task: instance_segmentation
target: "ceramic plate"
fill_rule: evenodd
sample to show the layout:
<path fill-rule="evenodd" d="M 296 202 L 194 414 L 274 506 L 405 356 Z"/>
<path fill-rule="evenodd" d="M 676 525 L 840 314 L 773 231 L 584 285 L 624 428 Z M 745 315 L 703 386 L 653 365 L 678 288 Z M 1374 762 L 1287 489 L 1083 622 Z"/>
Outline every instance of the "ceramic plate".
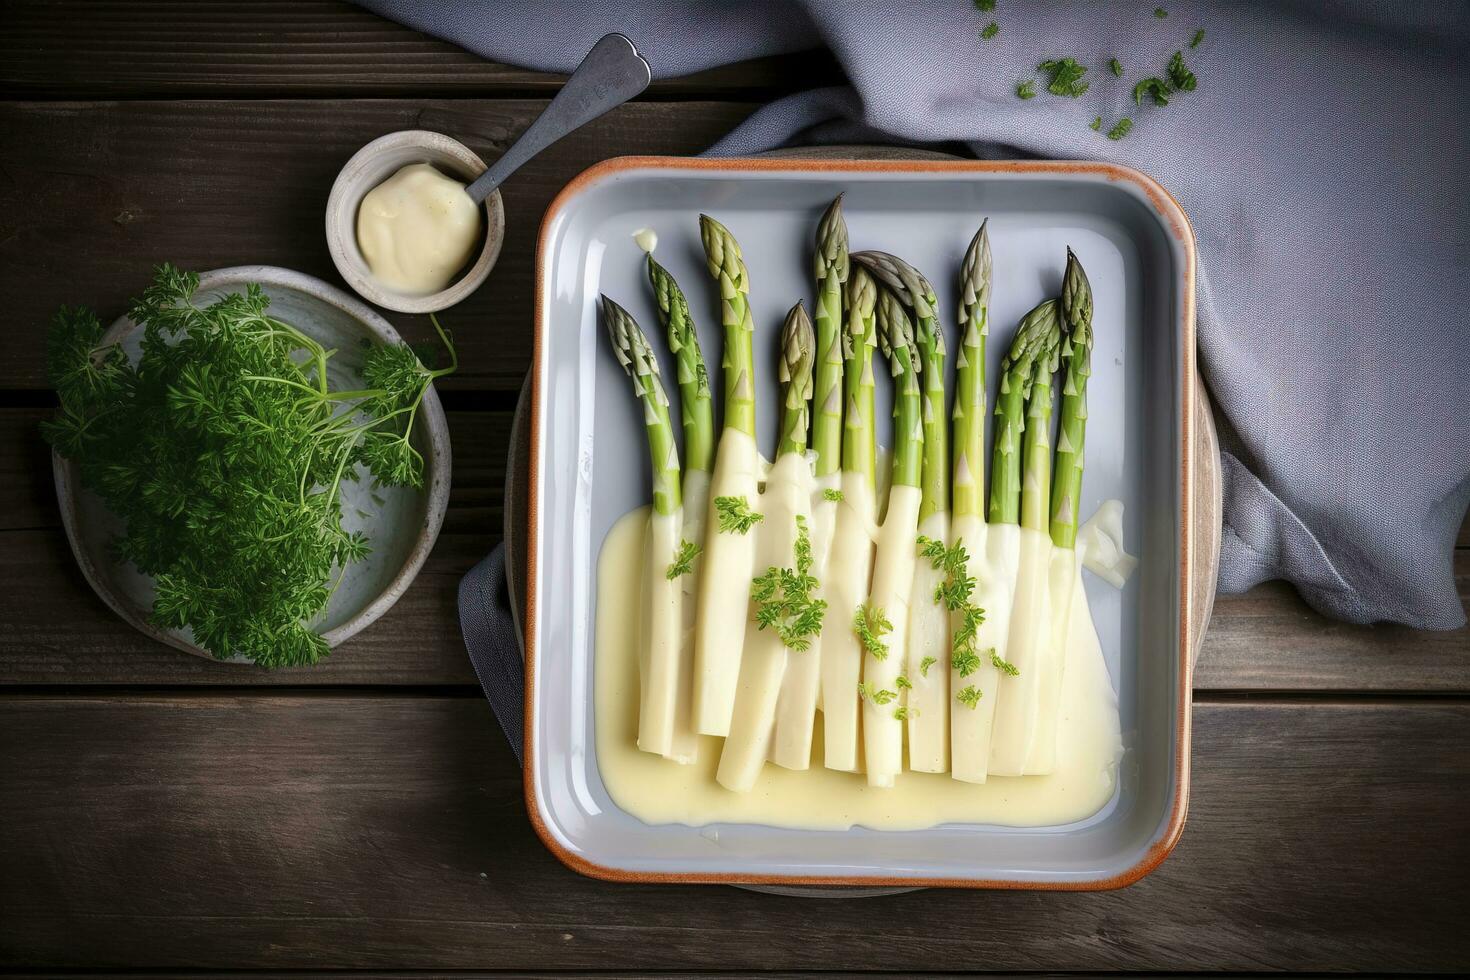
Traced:
<path fill-rule="evenodd" d="M 349 530 L 363 530 L 373 549 L 365 560 L 351 564 L 322 616 L 312 626 L 322 632 L 329 645 L 336 646 L 366 627 L 390 608 L 411 583 L 436 540 L 447 505 L 451 465 L 447 423 L 434 387 L 427 391 L 414 427 L 413 443 L 425 459 L 424 489 L 373 488 L 371 478 L 343 484 L 343 525 Z M 391 325 L 360 301 L 312 276 L 272 266 L 242 266 L 202 273 L 196 302 L 206 303 L 221 295 L 244 290 L 247 283 L 259 283 L 271 301 L 270 312 L 337 352 L 329 363 L 329 377 L 335 390 L 360 388 L 361 342 L 396 343 L 401 339 Z M 63 522 L 77 562 L 97 594 L 120 616 L 143 633 L 186 652 L 213 658 L 194 644 L 190 632 L 160 629 L 147 622 L 153 601 L 153 581 L 130 566 L 117 563 L 110 554 L 110 541 L 121 526 L 98 497 L 79 487 L 74 465 L 53 453 L 54 474 Z M 109 329 L 103 341 L 119 341 L 132 359 L 139 355 L 142 333 L 128 317 L 121 317 Z M 249 664 L 244 657 L 235 657 L 225 662 Z"/>
<path fill-rule="evenodd" d="M 574 180 L 548 210 L 539 244 L 528 534 L 526 793 L 532 820 L 548 847 L 579 872 L 617 880 L 890 886 L 925 885 L 1097 889 L 1129 884 L 1159 864 L 1182 832 L 1188 789 L 1190 658 L 1195 596 L 1192 445 L 1198 404 L 1194 384 L 1194 241 L 1186 218 L 1164 189 L 1142 174 L 1110 164 L 1023 162 L 730 160 L 625 158 L 600 164 Z M 648 226 L 660 233 L 659 257 L 685 287 L 707 350 L 720 350 L 717 298 L 703 266 L 696 217 L 702 211 L 720 218 L 741 242 L 751 277 L 757 349 L 771 350 L 785 311 L 797 297 L 811 302 L 810 244 L 817 217 L 839 191 L 854 248 L 881 248 L 903 256 L 929 275 L 944 310 L 954 310 L 957 263 L 981 219 L 988 217 L 994 256 L 992 379 L 1011 327 L 1039 298 L 1057 293 L 1065 245 L 1085 254 L 1095 293 L 1095 371 L 1089 387 L 1089 453 L 1083 513 L 1112 496 L 1127 502 L 1126 541 L 1143 561 L 1121 592 L 1087 576 L 1088 597 L 1119 698 L 1125 753 L 1114 798 L 1097 815 L 1069 826 L 1038 828 L 952 824 L 921 831 L 801 831 L 746 824 L 649 826 L 616 807 L 602 784 L 597 763 L 592 702 L 596 555 L 611 524 L 647 496 L 642 427 L 619 366 L 608 353 L 596 313 L 597 294 L 608 291 L 646 325 L 657 323 L 632 232 Z M 761 374 L 760 403 L 775 403 L 774 370 Z M 774 449 L 774 426 L 762 427 L 763 450 Z"/>

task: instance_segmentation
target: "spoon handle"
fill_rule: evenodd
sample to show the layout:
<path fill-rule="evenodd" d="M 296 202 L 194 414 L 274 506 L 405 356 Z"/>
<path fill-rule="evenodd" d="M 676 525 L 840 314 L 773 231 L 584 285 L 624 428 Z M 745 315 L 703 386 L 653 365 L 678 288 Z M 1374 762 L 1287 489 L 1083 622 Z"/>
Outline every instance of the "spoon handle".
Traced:
<path fill-rule="evenodd" d="M 651 80 L 650 68 L 627 37 L 613 32 L 597 42 L 543 112 L 510 148 L 483 174 L 467 187 L 467 194 L 479 204 L 520 166 L 554 142 L 642 92 Z"/>

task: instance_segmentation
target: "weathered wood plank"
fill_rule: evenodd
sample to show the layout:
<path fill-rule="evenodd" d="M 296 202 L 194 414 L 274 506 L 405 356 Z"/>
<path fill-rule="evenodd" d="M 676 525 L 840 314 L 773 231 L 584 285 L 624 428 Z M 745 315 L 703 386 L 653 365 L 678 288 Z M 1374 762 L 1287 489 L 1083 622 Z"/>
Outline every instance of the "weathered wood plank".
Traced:
<path fill-rule="evenodd" d="M 374 97 L 405 95 L 506 96 L 550 93 L 565 77 L 487 62 L 466 51 L 338 0 L 290 0 L 286 2 L 169 2 L 13 0 L 0 8 L 0 98 L 27 99 L 331 96 Z M 762 59 L 653 83 L 645 98 L 768 98 L 803 88 L 841 83 L 841 71 L 830 54 L 823 50 Z"/>
<path fill-rule="evenodd" d="M 878 901 L 820 902 L 751 894 L 728 888 L 618 887 L 579 878 L 559 865 L 535 840 L 523 812 L 520 777 L 485 704 L 476 698 L 193 697 L 0 700 L 0 740 L 7 757 L 0 807 L 0 957 L 7 966 L 92 967 L 643 969 L 1028 970 L 1454 969 L 1468 954 L 1459 921 L 1469 893 L 1470 840 L 1455 832 L 1470 801 L 1469 705 L 1462 703 L 1204 704 L 1197 707 L 1192 814 L 1181 845 L 1154 875 L 1124 892 L 1103 894 L 921 892 Z"/>
<path fill-rule="evenodd" d="M 1218 596 L 1196 667 L 1195 690 L 1324 690 L 1470 692 L 1470 627 L 1452 631 L 1420 631 L 1397 625 L 1357 626 L 1330 620 L 1311 609 L 1288 583 L 1271 581 L 1238 596 Z M 1455 579 L 1463 607 L 1470 609 L 1470 548 L 1455 551 Z"/>
<path fill-rule="evenodd" d="M 419 127 L 451 134 L 490 159 L 502 153 L 544 106 L 544 101 L 361 101 L 318 101 L 71 103 L 0 103 L 0 287 L 9 302 L 7 356 L 0 360 L 0 388 L 44 388 L 44 329 L 58 304 L 89 304 L 109 321 L 148 283 L 151 267 L 164 259 L 194 270 L 255 263 L 279 265 L 316 275 L 345 289 L 329 257 L 321 222 L 330 188 L 343 163 L 362 145 L 387 132 Z M 639 103 L 623 107 L 571 135 L 521 169 L 503 186 L 508 233 L 497 267 L 481 290 L 441 318 L 456 331 L 462 370 L 441 383 L 447 389 L 518 390 L 530 363 L 534 242 L 545 207 L 570 178 L 600 159 L 627 154 L 694 154 L 704 149 L 748 115 L 753 105 L 728 103 Z M 384 314 L 412 340 L 432 338 L 426 317 Z"/>

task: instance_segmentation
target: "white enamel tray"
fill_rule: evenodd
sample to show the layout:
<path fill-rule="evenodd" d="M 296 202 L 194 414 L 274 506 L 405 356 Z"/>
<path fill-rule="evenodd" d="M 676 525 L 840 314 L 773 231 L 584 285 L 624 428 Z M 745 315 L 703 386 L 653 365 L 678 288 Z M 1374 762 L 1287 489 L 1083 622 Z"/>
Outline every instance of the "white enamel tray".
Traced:
<path fill-rule="evenodd" d="M 1196 386 L 1194 359 L 1194 241 L 1186 216 L 1163 188 L 1142 174 L 1116 165 L 1068 162 L 621 158 L 598 165 L 575 179 L 548 208 L 538 246 L 526 557 L 526 795 L 532 821 L 547 847 L 578 872 L 614 880 L 785 884 L 1102 889 L 1129 884 L 1158 866 L 1182 832 L 1188 797 L 1191 651 L 1208 607 L 1214 541 L 1196 513 L 1198 451 L 1208 432 Z M 595 310 L 599 292 L 612 293 L 646 326 L 657 324 L 633 231 L 650 226 L 660 234 L 658 254 L 687 292 L 707 353 L 720 351 L 716 293 L 703 267 L 696 216 L 705 211 L 721 219 L 740 241 L 751 276 L 757 351 L 771 351 L 785 311 L 798 297 L 812 303 L 810 247 L 817 217 L 841 191 L 853 249 L 881 248 L 909 259 L 934 282 L 942 310 L 954 310 L 954 279 L 964 249 L 982 218 L 988 218 L 995 260 L 990 378 L 1020 315 L 1058 287 L 1065 245 L 1086 255 L 1097 308 L 1083 514 L 1111 496 L 1126 501 L 1126 542 L 1143 560 L 1121 592 L 1088 577 L 1087 594 L 1119 698 L 1125 754 L 1114 799 L 1092 818 L 1065 826 L 1034 828 L 952 824 L 921 831 L 799 831 L 742 823 L 702 828 L 645 824 L 613 804 L 598 773 L 592 705 L 597 554 L 612 523 L 648 496 L 642 427 L 622 372 L 608 352 Z M 775 403 L 774 369 L 761 377 L 760 403 Z M 774 449 L 774 425 L 762 426 L 763 450 Z"/>

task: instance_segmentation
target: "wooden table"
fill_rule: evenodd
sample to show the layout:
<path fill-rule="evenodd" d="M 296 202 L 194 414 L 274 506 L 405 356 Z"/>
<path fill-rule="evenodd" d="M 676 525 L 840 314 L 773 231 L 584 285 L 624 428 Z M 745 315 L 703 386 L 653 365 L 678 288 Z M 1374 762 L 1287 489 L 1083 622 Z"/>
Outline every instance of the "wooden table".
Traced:
<path fill-rule="evenodd" d="M 475 683 L 456 627 L 456 581 L 498 540 L 509 419 L 530 356 L 531 245 L 539 217 L 555 190 L 587 165 L 614 154 L 698 152 L 772 96 L 837 77 L 827 57 L 783 57 L 656 84 L 644 98 L 587 127 L 523 169 L 503 188 L 510 233 L 497 271 L 474 299 L 451 313 L 464 368 L 443 384 L 457 460 L 451 509 L 436 550 L 411 591 L 386 618 L 316 669 L 270 673 L 206 662 L 144 640 L 111 615 L 85 586 L 65 546 L 37 422 L 55 405 L 44 375 L 43 327 L 58 303 L 88 303 L 110 319 L 164 258 L 192 269 L 271 262 L 335 280 L 320 218 L 333 176 L 352 151 L 383 132 L 416 126 L 452 133 L 489 158 L 502 151 L 542 107 L 557 78 L 491 64 L 342 4 L 6 3 L 0 14 L 0 290 L 6 304 L 0 408 L 0 967 L 540 971 L 1212 971 L 1452 968 L 1470 963 L 1464 916 L 1470 897 L 1470 634 L 1349 627 L 1318 617 L 1281 583 L 1220 599 L 1196 673 L 1193 806 L 1182 844 L 1154 875 L 1124 892 L 1095 894 L 921 892 L 880 900 L 821 901 L 764 896 L 724 887 L 620 887 L 584 879 L 560 866 L 534 838 L 525 816 L 519 772 Z M 1462 533 L 1454 565 L 1462 596 L 1470 589 L 1470 537 Z M 421 317 L 389 316 L 414 339 L 429 336 Z"/>

